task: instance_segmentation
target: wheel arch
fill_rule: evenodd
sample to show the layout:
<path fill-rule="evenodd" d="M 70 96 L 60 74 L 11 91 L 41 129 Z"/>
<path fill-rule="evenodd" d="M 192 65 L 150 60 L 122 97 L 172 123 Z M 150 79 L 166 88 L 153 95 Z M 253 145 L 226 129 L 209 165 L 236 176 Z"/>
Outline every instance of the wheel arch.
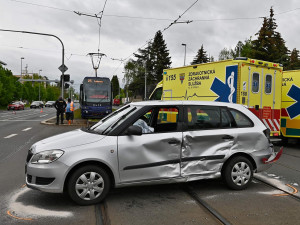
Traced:
<path fill-rule="evenodd" d="M 64 192 L 66 191 L 67 187 L 67 185 L 71 176 L 78 168 L 89 165 L 94 165 L 99 167 L 105 170 L 107 173 L 111 182 L 111 187 L 114 187 L 115 185 L 115 177 L 110 167 L 103 163 L 95 160 L 91 160 L 87 161 L 84 161 L 79 163 L 72 168 L 68 173 L 66 177 L 64 182 L 64 186 L 63 188 Z"/>
<path fill-rule="evenodd" d="M 236 153 L 235 153 L 228 158 L 225 162 L 222 167 L 221 172 L 223 172 L 223 171 L 226 167 L 227 165 L 231 160 L 232 159 L 239 156 L 242 156 L 246 158 L 251 162 L 253 167 L 253 171 L 256 171 L 257 167 L 255 160 L 254 161 L 253 157 L 250 157 L 252 156 L 248 154 L 243 152 L 238 152 Z"/>

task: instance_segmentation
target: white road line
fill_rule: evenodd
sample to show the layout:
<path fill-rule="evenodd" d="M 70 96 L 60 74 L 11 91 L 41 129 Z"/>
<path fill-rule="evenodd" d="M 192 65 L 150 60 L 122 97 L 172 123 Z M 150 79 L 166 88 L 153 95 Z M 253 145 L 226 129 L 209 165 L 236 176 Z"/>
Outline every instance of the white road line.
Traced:
<path fill-rule="evenodd" d="M 23 122 L 27 121 L 31 122 L 38 121 L 40 122 L 42 120 L 18 120 L 10 119 L 12 120 L 6 119 L 8 120 L 0 120 L 0 122 L 9 122 L 7 121 L 12 122 Z"/>
<path fill-rule="evenodd" d="M 3 138 L 10 138 L 17 135 L 18 134 L 12 134 L 10 135 L 9 135 Z"/>
<path fill-rule="evenodd" d="M 33 128 L 31 127 L 29 127 L 22 130 L 23 131 L 27 131 Z"/>
<path fill-rule="evenodd" d="M 49 114 L 43 114 L 45 115 L 41 115 L 40 117 L 44 117 L 48 115 Z"/>

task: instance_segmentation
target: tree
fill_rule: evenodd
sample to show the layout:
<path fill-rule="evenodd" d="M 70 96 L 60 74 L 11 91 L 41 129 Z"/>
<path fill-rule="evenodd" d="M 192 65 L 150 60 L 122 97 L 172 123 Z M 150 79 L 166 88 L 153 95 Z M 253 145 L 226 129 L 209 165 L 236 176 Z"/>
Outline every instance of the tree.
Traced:
<path fill-rule="evenodd" d="M 252 41 L 252 46 L 251 57 L 257 59 L 273 62 L 281 63 L 285 66 L 288 62 L 288 50 L 282 37 L 280 33 L 276 31 L 277 25 L 274 16 L 274 11 L 271 6 L 269 18 L 264 18 L 263 23 L 261 28 L 257 34 L 257 39 Z"/>
<path fill-rule="evenodd" d="M 119 87 L 120 89 L 119 81 L 117 75 L 113 75 L 112 80 L 111 79 L 112 86 L 113 98 L 115 98 L 119 93 Z"/>
<path fill-rule="evenodd" d="M 233 57 L 233 50 L 231 49 L 224 48 L 219 54 L 219 60 L 223 60 L 232 59 Z"/>
<path fill-rule="evenodd" d="M 169 51 L 165 42 L 163 38 L 162 32 L 159 29 L 156 34 L 150 49 L 150 57 L 151 61 L 153 58 L 153 74 L 151 74 L 153 78 L 153 82 L 156 84 L 162 80 L 162 74 L 164 69 L 170 68 L 172 61 L 171 63 L 171 58 L 169 55 Z"/>
<path fill-rule="evenodd" d="M 202 44 L 200 49 L 199 49 L 197 54 L 194 59 L 191 63 L 191 65 L 205 63 L 209 62 L 209 59 L 206 53 L 206 51 L 204 51 L 203 44 Z"/>
<path fill-rule="evenodd" d="M 124 68 L 125 70 L 125 74 L 124 78 L 126 81 L 126 87 L 135 95 L 143 95 L 145 88 L 145 75 L 147 80 L 147 87 L 151 86 L 155 85 L 162 80 L 162 74 L 164 69 L 170 68 L 171 62 L 171 58 L 165 42 L 162 35 L 161 31 L 158 31 L 154 37 L 153 42 L 149 42 L 145 49 L 139 49 L 137 53 L 134 54 L 136 60 L 131 59 L 127 61 Z M 147 92 L 151 89 L 147 88 Z"/>
<path fill-rule="evenodd" d="M 300 69 L 299 51 L 300 50 L 298 50 L 295 48 L 294 48 L 291 53 L 289 60 L 289 64 L 287 68 L 289 70 L 293 70 Z"/>

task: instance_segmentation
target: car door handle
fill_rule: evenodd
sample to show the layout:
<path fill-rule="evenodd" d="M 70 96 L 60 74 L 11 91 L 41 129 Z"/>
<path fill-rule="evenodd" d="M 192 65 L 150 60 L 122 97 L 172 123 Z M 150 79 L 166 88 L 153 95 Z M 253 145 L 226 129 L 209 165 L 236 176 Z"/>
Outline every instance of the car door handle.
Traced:
<path fill-rule="evenodd" d="M 168 143 L 171 144 L 178 144 L 182 143 L 178 140 L 174 140 L 176 139 L 173 140 L 169 140 Z"/>
<path fill-rule="evenodd" d="M 222 139 L 227 140 L 229 139 L 230 140 L 234 139 L 234 137 L 230 135 L 226 135 L 222 137 Z"/>

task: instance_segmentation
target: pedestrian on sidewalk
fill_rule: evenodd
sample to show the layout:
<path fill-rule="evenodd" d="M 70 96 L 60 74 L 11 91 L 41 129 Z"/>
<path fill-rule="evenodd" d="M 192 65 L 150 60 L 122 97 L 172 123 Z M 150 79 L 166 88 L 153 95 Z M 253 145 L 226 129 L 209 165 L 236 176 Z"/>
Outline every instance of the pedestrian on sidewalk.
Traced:
<path fill-rule="evenodd" d="M 56 107 L 57 113 L 57 118 L 56 125 L 59 125 L 59 115 L 61 118 L 61 124 L 63 124 L 64 116 L 65 109 L 67 105 L 65 101 L 64 101 L 62 97 L 59 97 L 58 101 L 57 99 L 54 105 L 55 109 Z"/>
<path fill-rule="evenodd" d="M 71 120 L 73 124 L 74 114 L 74 102 L 70 100 L 72 99 L 68 98 L 68 101 L 66 109 L 66 120 L 67 120 L 69 125 L 71 124 Z"/>

